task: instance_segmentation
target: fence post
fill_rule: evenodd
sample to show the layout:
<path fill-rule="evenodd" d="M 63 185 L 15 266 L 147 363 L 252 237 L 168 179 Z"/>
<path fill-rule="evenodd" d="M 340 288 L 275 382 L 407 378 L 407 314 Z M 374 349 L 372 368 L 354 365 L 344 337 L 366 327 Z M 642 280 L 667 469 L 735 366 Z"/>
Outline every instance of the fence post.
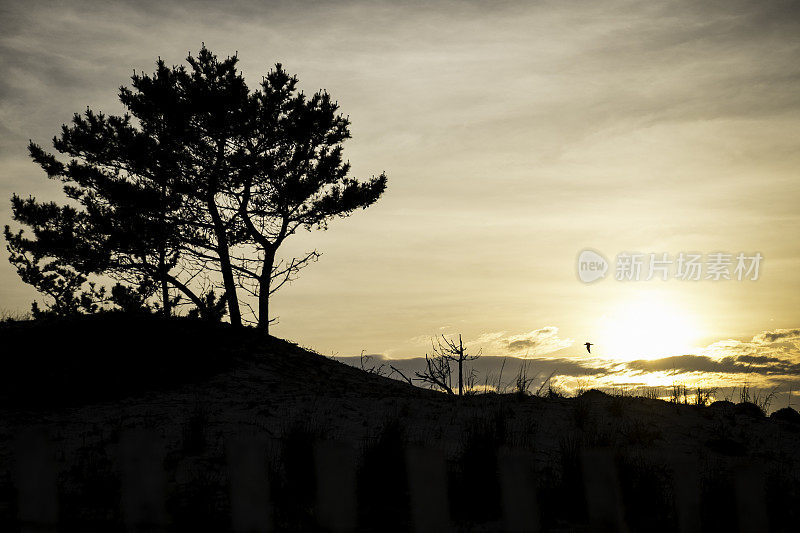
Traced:
<path fill-rule="evenodd" d="M 740 531 L 769 531 L 768 516 L 766 506 L 765 476 L 763 467 L 759 464 L 745 463 L 736 471 L 736 491 L 739 526 Z"/>
<path fill-rule="evenodd" d="M 320 442 L 315 447 L 315 462 L 317 485 L 317 515 L 319 525 L 328 531 L 339 532 L 351 531 L 355 529 L 357 521 L 356 474 L 356 457 L 355 450 L 346 444 L 330 442 Z"/>
<path fill-rule="evenodd" d="M 56 532 L 58 527 L 58 497 L 56 464 L 47 434 L 41 429 L 29 429 L 21 432 L 16 439 L 16 463 L 18 507 L 18 516 L 21 532 Z"/>
<path fill-rule="evenodd" d="M 624 518 L 624 511 L 620 487 L 613 455 L 610 450 L 602 449 L 584 451 L 581 455 L 581 462 L 583 473 L 587 507 L 589 518 L 594 529 L 601 531 L 610 531 L 623 532 L 628 531 Z"/>
<path fill-rule="evenodd" d="M 442 452 L 435 449 L 415 447 L 410 447 L 405 450 L 412 517 L 415 531 L 422 533 L 431 532 L 435 533 L 450 531 L 449 516 L 449 506 L 445 460 Z"/>
<path fill-rule="evenodd" d="M 229 471 L 230 489 L 230 501 L 232 526 L 234 533 L 249 533 L 272 531 L 272 520 L 270 504 L 270 496 L 268 476 L 268 465 L 266 453 L 266 442 L 253 438 L 246 439 L 234 439 L 227 444 L 227 459 Z"/>
<path fill-rule="evenodd" d="M 165 476 L 163 464 L 164 458 L 164 447 L 161 438 L 154 431 L 140 430 L 129 430 L 122 433 L 120 440 L 122 510 L 127 531 L 164 531 L 166 527 L 166 510 L 165 506 L 166 490 Z"/>
<path fill-rule="evenodd" d="M 540 521 L 537 497 L 536 482 L 534 474 L 534 462 L 532 453 L 505 448 L 501 450 L 498 459 L 503 502 L 503 513 L 505 524 L 505 531 L 512 532 L 538 532 L 540 528 Z"/>
<path fill-rule="evenodd" d="M 701 531 L 701 522 L 700 511 L 701 507 L 699 465 L 696 459 L 688 457 L 675 463 L 673 469 L 673 487 L 675 494 L 675 503 L 679 529 L 680 533 L 693 533 Z"/>

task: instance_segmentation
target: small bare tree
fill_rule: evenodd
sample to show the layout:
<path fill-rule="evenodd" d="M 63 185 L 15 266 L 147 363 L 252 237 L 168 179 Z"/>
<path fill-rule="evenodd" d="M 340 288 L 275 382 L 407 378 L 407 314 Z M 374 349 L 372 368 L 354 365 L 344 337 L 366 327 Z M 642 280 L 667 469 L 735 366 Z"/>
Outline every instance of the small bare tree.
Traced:
<path fill-rule="evenodd" d="M 440 388 L 449 394 L 454 394 L 452 387 L 452 379 L 451 362 L 456 362 L 458 370 L 458 395 L 462 396 L 464 392 L 464 375 L 463 368 L 464 362 L 477 359 L 481 354 L 469 355 L 464 348 L 460 333 L 458 343 L 443 336 L 432 343 L 433 356 L 426 355 L 426 367 L 424 371 L 415 373 L 418 379 L 422 381 Z"/>
<path fill-rule="evenodd" d="M 416 378 L 419 380 L 439 388 L 448 394 L 453 396 L 452 383 L 452 374 L 450 366 L 450 360 L 441 354 L 434 353 L 434 356 L 425 355 L 426 363 L 426 369 L 421 372 L 415 372 Z"/>

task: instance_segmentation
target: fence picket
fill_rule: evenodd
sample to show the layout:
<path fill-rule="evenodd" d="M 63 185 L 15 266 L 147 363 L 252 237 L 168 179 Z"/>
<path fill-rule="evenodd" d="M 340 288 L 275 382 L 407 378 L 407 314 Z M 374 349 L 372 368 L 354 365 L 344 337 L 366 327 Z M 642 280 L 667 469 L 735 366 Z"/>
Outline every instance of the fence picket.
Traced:
<path fill-rule="evenodd" d="M 122 476 L 121 483 L 122 510 L 127 530 L 138 532 L 164 531 L 166 527 L 165 490 L 166 485 L 163 465 L 164 457 L 164 447 L 161 437 L 151 431 L 139 430 L 127 430 L 120 437 L 120 459 Z"/>
<path fill-rule="evenodd" d="M 540 521 L 536 489 L 536 481 L 534 477 L 534 462 L 532 453 L 509 449 L 503 449 L 500 454 L 498 460 L 503 502 L 503 513 L 505 524 L 505 531 L 512 532 L 538 532 L 540 528 Z"/>
<path fill-rule="evenodd" d="M 270 505 L 270 494 L 268 476 L 267 447 L 265 442 L 255 438 L 241 438 L 229 442 L 227 448 L 227 456 L 230 484 L 231 522 L 234 533 L 251 533 L 272 531 L 272 515 Z"/>
<path fill-rule="evenodd" d="M 450 531 L 446 467 L 443 452 L 435 449 L 415 447 L 409 447 L 406 451 L 406 460 L 411 503 L 412 518 L 415 530 L 420 533 Z"/>
<path fill-rule="evenodd" d="M 48 437 L 44 430 L 34 428 L 20 433 L 16 439 L 16 479 L 18 514 L 21 532 L 55 532 L 58 528 L 58 500 L 56 463 Z"/>
<path fill-rule="evenodd" d="M 319 525 L 329 531 L 338 532 L 352 531 L 356 527 L 357 519 L 356 474 L 356 451 L 351 447 L 345 444 L 330 442 L 321 442 L 315 446 L 315 465 L 317 477 L 317 514 Z"/>
<path fill-rule="evenodd" d="M 624 511 L 620 486 L 612 452 L 605 449 L 585 450 L 581 455 L 581 464 L 583 472 L 587 509 L 593 528 L 602 531 L 612 531 L 623 532 L 628 531 L 624 518 Z"/>

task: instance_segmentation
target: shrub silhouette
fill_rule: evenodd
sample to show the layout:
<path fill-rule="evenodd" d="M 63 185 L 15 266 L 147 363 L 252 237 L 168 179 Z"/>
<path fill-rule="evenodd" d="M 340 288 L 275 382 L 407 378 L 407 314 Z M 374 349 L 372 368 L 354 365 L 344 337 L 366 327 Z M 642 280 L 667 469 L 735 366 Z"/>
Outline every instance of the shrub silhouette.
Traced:
<path fill-rule="evenodd" d="M 771 419 L 780 420 L 791 423 L 796 424 L 800 424 L 800 413 L 794 409 L 790 407 L 785 407 L 773 412 L 770 416 Z"/>
<path fill-rule="evenodd" d="M 765 415 L 763 410 L 759 406 L 754 403 L 750 402 L 741 402 L 736 404 L 734 408 L 734 414 L 737 416 L 747 416 L 755 418 L 763 418 Z"/>
<path fill-rule="evenodd" d="M 709 406 L 709 408 L 726 412 L 731 412 L 732 414 L 735 405 L 733 402 L 726 400 L 718 400 L 713 402 Z"/>

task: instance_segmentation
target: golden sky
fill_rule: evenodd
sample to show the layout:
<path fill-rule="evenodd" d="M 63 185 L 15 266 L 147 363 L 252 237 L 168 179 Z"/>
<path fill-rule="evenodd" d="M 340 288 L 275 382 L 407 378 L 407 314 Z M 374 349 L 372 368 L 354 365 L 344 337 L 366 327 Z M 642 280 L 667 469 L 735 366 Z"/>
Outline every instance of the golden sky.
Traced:
<path fill-rule="evenodd" d="M 761 332 L 800 327 L 800 244 L 800 61 L 800 9 L 795 2 L 474 2 L 392 3 L 201 2 L 57 3 L 36 1 L 0 6 L 0 199 L 18 193 L 59 200 L 59 191 L 26 156 L 28 138 L 44 145 L 73 114 L 87 107 L 118 114 L 117 87 L 128 82 L 132 69 L 152 71 L 157 56 L 177 65 L 203 42 L 219 55 L 238 53 L 245 76 L 253 87 L 276 61 L 298 75 L 306 93 L 326 88 L 351 118 L 353 139 L 344 147 L 357 177 L 387 172 L 390 188 L 376 206 L 330 225 L 329 231 L 298 235 L 284 250 L 286 254 L 317 248 L 324 256 L 275 297 L 273 308 L 281 320 L 272 333 L 329 354 L 377 353 L 396 358 L 422 355 L 434 333 L 461 333 L 473 345 L 495 354 L 585 357 L 584 341 L 594 341 L 593 355 L 619 361 L 645 360 L 690 354 L 716 357 L 769 352 L 775 343 L 752 342 Z M 764 256 L 758 281 L 616 281 L 612 276 L 590 285 L 576 278 L 576 255 L 586 247 L 602 252 L 611 262 L 619 252 L 668 253 L 760 252 Z M 34 296 L 3 259 L 0 263 L 0 308 L 26 310 Z M 782 357 L 799 362 L 796 334 L 783 337 Z M 9 202 L 0 202 L 0 220 L 10 222 Z"/>

